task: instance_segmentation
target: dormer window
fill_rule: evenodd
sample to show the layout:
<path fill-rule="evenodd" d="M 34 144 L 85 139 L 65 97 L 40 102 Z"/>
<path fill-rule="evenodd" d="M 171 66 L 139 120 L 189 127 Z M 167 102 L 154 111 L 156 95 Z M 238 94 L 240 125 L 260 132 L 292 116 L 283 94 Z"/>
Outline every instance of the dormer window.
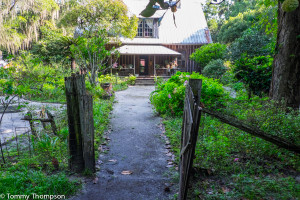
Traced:
<path fill-rule="evenodd" d="M 154 20 L 152 19 L 140 19 L 138 23 L 138 30 L 137 37 L 154 37 Z"/>

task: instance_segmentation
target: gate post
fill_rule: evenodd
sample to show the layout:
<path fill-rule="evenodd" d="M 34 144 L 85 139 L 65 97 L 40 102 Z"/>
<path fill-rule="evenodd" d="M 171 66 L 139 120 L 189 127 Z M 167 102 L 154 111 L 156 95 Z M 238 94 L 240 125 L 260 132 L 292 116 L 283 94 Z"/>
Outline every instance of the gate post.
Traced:
<path fill-rule="evenodd" d="M 70 157 L 69 162 L 69 166 L 72 171 L 81 172 L 85 170 L 95 171 L 94 141 L 94 134 L 93 111 L 93 101 L 92 96 L 87 94 L 86 90 L 85 81 L 85 75 L 73 74 L 71 77 L 65 77 L 65 82 L 67 105 L 68 124 L 69 130 L 69 137 L 68 137 Z"/>
<path fill-rule="evenodd" d="M 183 119 L 182 131 L 181 140 L 180 163 L 179 173 L 180 175 L 179 191 L 178 200 L 184 200 L 187 198 L 188 186 L 189 179 L 193 163 L 195 153 L 195 149 L 198 135 L 199 128 L 201 115 L 200 106 L 200 102 L 202 83 L 202 79 L 190 79 L 188 84 L 186 87 L 184 106 Z"/>

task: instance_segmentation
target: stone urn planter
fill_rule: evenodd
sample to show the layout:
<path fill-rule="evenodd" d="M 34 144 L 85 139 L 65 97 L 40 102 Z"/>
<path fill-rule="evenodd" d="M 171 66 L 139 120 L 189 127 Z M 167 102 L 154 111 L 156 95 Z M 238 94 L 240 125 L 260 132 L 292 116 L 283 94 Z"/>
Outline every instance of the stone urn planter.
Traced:
<path fill-rule="evenodd" d="M 112 83 L 101 83 L 101 87 L 103 88 L 106 93 L 107 94 L 103 95 L 104 100 L 105 99 L 109 99 L 112 95 L 113 92 L 112 87 Z"/>

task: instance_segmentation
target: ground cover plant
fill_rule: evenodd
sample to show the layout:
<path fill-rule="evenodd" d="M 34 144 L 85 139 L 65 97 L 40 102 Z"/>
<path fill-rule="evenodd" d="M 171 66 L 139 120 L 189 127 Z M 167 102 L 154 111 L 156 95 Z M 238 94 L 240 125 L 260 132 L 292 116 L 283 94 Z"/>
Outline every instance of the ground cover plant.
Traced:
<path fill-rule="evenodd" d="M 203 113 L 200 125 L 199 134 L 194 162 L 195 172 L 191 184 L 191 188 L 189 194 L 189 199 L 293 199 L 297 199 L 300 186 L 296 179 L 299 173 L 299 155 L 280 148 L 275 145 L 221 122 L 217 119 Z M 202 101 L 205 107 L 235 117 L 248 124 L 257 127 L 271 135 L 280 137 L 295 144 L 299 145 L 300 115 L 298 111 L 292 110 L 286 111 L 286 107 L 280 102 L 271 101 L 266 98 L 253 97 L 249 99 L 246 91 L 241 90 L 236 93 L 236 97 L 232 98 L 223 88 L 223 85 L 216 79 L 209 79 L 198 74 L 178 73 L 167 81 L 163 83 L 158 84 L 157 89 L 151 96 L 151 101 L 155 108 L 156 112 L 162 114 L 166 132 L 176 156 L 176 162 L 179 162 L 183 103 L 185 85 L 188 78 L 203 78 Z M 176 110 L 173 109 L 172 105 L 176 105 Z M 177 93 L 178 88 L 180 88 L 181 93 Z M 221 100 L 220 104 L 215 102 Z M 209 97 L 205 96 L 209 93 Z"/>

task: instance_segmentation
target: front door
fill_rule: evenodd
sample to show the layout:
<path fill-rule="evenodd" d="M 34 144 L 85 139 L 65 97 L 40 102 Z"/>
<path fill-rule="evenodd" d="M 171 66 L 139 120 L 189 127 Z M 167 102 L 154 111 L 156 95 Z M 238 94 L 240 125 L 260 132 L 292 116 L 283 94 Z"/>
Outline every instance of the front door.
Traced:
<path fill-rule="evenodd" d="M 139 63 L 140 67 L 139 65 L 139 75 L 148 75 L 148 56 L 140 56 Z"/>

